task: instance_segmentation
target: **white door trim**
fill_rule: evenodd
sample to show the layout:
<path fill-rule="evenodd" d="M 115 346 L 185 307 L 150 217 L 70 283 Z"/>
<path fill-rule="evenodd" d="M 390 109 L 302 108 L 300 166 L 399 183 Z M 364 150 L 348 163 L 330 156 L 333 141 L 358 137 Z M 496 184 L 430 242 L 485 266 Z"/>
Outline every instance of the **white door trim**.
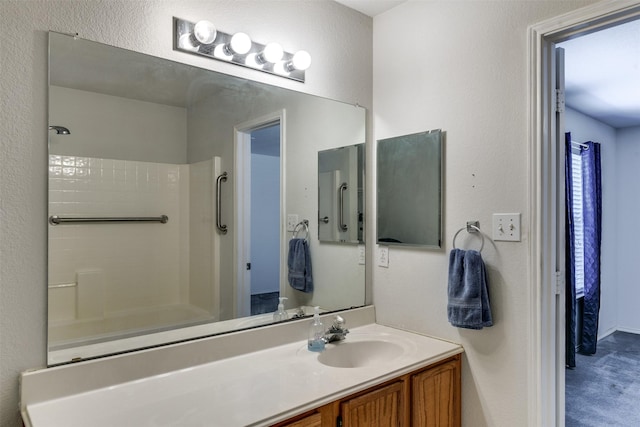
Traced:
<path fill-rule="evenodd" d="M 280 124 L 280 242 L 280 288 L 282 289 L 282 278 L 285 277 L 284 270 L 286 231 L 284 216 L 285 210 L 286 194 L 285 190 L 286 174 L 285 164 L 286 160 L 286 131 L 285 110 L 284 109 L 238 124 L 234 128 L 234 147 L 235 169 L 234 204 L 236 208 L 236 224 L 238 224 L 234 244 L 235 263 L 234 284 L 234 297 L 235 317 L 244 317 L 250 315 L 250 299 L 251 295 L 250 274 L 246 269 L 246 261 L 249 257 L 248 250 L 250 231 L 250 221 L 248 221 L 250 206 L 249 194 L 250 182 L 246 175 L 238 172 L 250 170 L 247 164 L 250 158 L 251 140 L 250 135 L 252 131 L 278 123 Z"/>
<path fill-rule="evenodd" d="M 558 331 L 564 331 L 564 325 L 556 321 L 555 269 L 556 263 L 557 212 L 556 199 L 557 185 L 564 183 L 564 178 L 557 175 L 557 153 L 553 144 L 555 137 L 555 112 L 552 106 L 555 101 L 553 68 L 554 64 L 553 56 L 555 44 L 569 38 L 613 26 L 640 17 L 640 1 L 620 0 L 606 0 L 545 21 L 529 28 L 529 66 L 528 71 L 529 103 L 529 202 L 531 239 L 529 247 L 530 311 L 530 346 L 528 355 L 530 393 L 529 426 L 564 426 L 564 420 L 558 417 L 559 413 L 557 409 L 558 375 L 564 374 L 564 366 L 558 366 L 556 352 Z"/>

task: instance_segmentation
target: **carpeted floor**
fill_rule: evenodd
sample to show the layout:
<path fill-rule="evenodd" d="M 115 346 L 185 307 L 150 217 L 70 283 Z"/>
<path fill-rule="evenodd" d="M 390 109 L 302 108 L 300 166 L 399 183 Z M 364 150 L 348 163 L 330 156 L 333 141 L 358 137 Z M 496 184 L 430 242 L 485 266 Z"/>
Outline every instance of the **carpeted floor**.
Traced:
<path fill-rule="evenodd" d="M 566 369 L 566 427 L 609 427 L 616 426 L 625 427 L 640 426 L 640 335 L 618 331 L 599 341 L 596 354 L 592 356 L 576 355 L 576 369 Z"/>

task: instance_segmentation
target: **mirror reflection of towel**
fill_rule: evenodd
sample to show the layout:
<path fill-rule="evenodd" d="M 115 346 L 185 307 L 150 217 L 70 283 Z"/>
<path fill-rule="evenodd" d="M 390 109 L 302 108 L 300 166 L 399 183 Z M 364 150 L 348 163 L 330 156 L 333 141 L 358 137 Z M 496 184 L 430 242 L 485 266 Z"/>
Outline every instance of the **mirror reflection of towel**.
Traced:
<path fill-rule="evenodd" d="M 449 321 L 453 326 L 470 329 L 479 329 L 493 325 L 486 276 L 485 265 L 479 252 L 472 250 L 466 251 L 459 249 L 453 249 L 450 254 L 449 265 L 448 296 L 447 312 Z"/>
<path fill-rule="evenodd" d="M 313 285 L 311 260 L 308 242 L 302 238 L 294 238 L 289 241 L 288 264 L 288 278 L 290 286 L 297 290 L 308 293 L 313 292 Z"/>

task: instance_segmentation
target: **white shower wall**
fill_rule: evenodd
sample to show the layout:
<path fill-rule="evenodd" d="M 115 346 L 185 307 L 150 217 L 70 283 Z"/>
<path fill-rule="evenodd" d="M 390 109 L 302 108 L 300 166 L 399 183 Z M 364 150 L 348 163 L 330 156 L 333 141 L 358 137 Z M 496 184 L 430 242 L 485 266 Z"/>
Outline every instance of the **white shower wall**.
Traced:
<path fill-rule="evenodd" d="M 187 165 L 180 165 L 66 156 L 50 155 L 49 160 L 49 215 L 70 216 L 152 216 L 168 215 L 169 220 L 167 224 L 153 223 L 72 224 L 49 225 L 49 284 L 74 283 L 80 278 L 77 288 L 50 288 L 51 299 L 49 316 L 53 320 L 69 320 L 69 308 L 75 306 L 77 314 L 82 314 L 83 308 L 78 306 L 76 298 L 81 295 L 84 303 L 93 306 L 88 317 L 96 317 L 130 310 L 185 302 L 188 295 L 189 265 L 185 263 L 189 252 L 188 225 L 188 202 L 189 174 Z"/>

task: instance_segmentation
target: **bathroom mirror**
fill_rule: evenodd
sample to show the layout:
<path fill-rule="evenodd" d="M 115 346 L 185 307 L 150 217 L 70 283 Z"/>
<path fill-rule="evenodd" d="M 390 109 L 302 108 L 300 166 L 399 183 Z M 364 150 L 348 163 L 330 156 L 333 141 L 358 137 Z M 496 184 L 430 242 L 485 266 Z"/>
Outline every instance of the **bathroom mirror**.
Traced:
<path fill-rule="evenodd" d="M 357 144 L 318 152 L 318 239 L 322 242 L 353 243 L 364 243 L 364 174 L 365 148 L 364 144 Z"/>
<path fill-rule="evenodd" d="M 377 243 L 383 245 L 401 245 L 437 248 L 441 248 L 442 218 L 442 132 L 438 130 L 429 131 L 379 140 L 377 146 Z"/>
<path fill-rule="evenodd" d="M 331 311 L 365 305 L 364 265 L 360 264 L 356 245 L 322 245 L 313 230 L 318 228 L 318 152 L 365 143 L 365 112 L 364 108 L 248 80 L 57 33 L 49 33 L 49 119 L 48 364 L 52 365 L 264 325 L 272 323 L 279 297 L 286 297 L 285 307 L 291 317 L 308 315 L 312 306 Z M 312 258 L 314 291 L 306 294 L 289 286 L 287 264 L 288 241 L 304 227 Z"/>

